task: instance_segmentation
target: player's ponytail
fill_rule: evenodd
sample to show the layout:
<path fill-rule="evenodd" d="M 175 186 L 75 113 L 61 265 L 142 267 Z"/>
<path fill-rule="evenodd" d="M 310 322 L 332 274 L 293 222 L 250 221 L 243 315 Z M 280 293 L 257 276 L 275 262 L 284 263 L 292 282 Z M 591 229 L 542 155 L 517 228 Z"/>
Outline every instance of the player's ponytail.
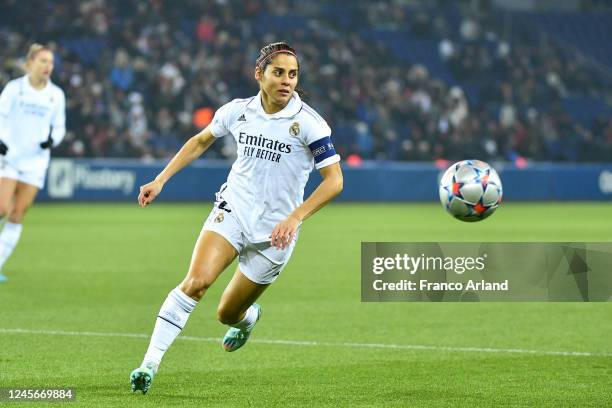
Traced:
<path fill-rule="evenodd" d="M 266 68 L 271 62 L 273 57 L 278 54 L 283 53 L 291 55 L 295 57 L 297 61 L 299 70 L 299 59 L 295 50 L 291 47 L 286 42 L 282 41 L 281 42 L 271 43 L 261 48 L 259 55 L 256 61 L 256 68 L 260 68 L 259 69 L 262 75 Z M 306 97 L 306 93 L 298 86 L 294 89 L 302 99 Z"/>

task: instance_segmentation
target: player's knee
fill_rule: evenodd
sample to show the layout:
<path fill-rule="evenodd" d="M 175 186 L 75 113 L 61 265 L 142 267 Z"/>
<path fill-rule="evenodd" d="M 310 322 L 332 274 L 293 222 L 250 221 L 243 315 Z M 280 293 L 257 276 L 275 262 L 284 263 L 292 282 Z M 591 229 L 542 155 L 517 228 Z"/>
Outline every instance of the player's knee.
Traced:
<path fill-rule="evenodd" d="M 233 324 L 237 323 L 240 319 L 240 315 L 239 311 L 234 310 L 221 304 L 217 307 L 217 318 L 220 323 L 227 325 Z"/>
<path fill-rule="evenodd" d="M 27 207 L 16 207 L 14 208 L 13 208 L 9 215 L 9 221 L 13 223 L 22 223 L 22 221 L 27 211 Z"/>
<path fill-rule="evenodd" d="M 196 299 L 199 301 L 203 296 L 207 289 L 211 286 L 212 282 L 204 277 L 188 277 L 180 284 L 180 289 L 188 296 Z"/>

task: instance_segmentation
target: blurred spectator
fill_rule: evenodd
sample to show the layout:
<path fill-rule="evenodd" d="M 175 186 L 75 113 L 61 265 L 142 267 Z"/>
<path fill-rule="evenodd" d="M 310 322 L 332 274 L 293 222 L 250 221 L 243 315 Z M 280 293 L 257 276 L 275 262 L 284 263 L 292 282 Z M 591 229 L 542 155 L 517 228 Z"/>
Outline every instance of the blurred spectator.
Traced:
<path fill-rule="evenodd" d="M 115 58 L 114 65 L 111 71 L 110 78 L 112 83 L 118 88 L 124 91 L 129 90 L 131 86 L 134 79 L 134 72 L 131 66 L 129 66 L 129 57 L 125 50 L 120 48 L 115 54 Z"/>
<path fill-rule="evenodd" d="M 489 7 L 474 12 L 461 1 L 458 5 L 400 0 L 346 2 L 340 7 L 332 2 L 312 4 L 293 0 L 184 0 L 177 4 L 156 0 L 91 0 L 78 2 L 76 8 L 55 0 L 36 2 L 3 1 L 0 17 L 0 86 L 19 74 L 22 54 L 32 40 L 52 42 L 57 57 L 54 80 L 66 90 L 69 134 L 56 154 L 77 157 L 169 157 L 189 137 L 207 124 L 214 110 L 235 97 L 245 97 L 257 93 L 253 72 L 258 49 L 269 41 L 287 40 L 297 49 L 300 59 L 300 83 L 307 93 L 306 101 L 322 113 L 332 128 L 337 151 L 356 162 L 363 159 L 396 160 L 453 160 L 478 156 L 486 160 L 507 159 L 518 156 L 538 160 L 591 161 L 612 159 L 612 118 L 603 114 L 591 124 L 574 120 L 563 107 L 566 100 L 578 96 L 612 101 L 610 90 L 582 61 L 558 45 L 500 31 L 497 12 Z M 225 138 L 208 151 L 206 158 L 231 158 L 236 152 L 232 140 Z M 50 10 L 48 16 L 35 25 L 36 10 Z M 599 2 L 589 1 L 584 7 L 599 7 Z M 407 56 L 402 42 L 410 43 Z"/>
<path fill-rule="evenodd" d="M 468 115 L 468 108 L 467 101 L 463 92 L 460 87 L 453 87 L 450 91 L 449 96 L 449 100 L 448 119 L 451 125 L 456 128 L 460 128 L 462 124 Z"/>

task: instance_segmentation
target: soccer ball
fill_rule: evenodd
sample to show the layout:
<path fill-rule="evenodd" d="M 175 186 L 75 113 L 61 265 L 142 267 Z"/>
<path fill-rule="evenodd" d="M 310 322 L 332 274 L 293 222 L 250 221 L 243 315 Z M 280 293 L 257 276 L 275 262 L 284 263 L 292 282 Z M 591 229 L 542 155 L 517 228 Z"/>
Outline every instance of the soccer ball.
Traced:
<path fill-rule="evenodd" d="M 453 216 L 461 221 L 472 222 L 483 220 L 492 214 L 500 205 L 502 198 L 502 184 L 497 172 L 487 163 L 477 160 L 465 160 L 456 163 L 449 167 L 442 176 L 439 187 L 440 200 L 445 209 Z"/>

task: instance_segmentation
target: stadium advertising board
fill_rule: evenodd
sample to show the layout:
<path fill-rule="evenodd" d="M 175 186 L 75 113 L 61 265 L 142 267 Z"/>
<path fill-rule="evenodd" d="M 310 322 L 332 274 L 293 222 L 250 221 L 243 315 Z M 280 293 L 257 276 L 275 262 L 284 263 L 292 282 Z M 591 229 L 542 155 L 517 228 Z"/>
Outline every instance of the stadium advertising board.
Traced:
<path fill-rule="evenodd" d="M 146 162 L 133 160 L 106 159 L 90 160 L 53 159 L 50 166 L 46 188 L 41 192 L 41 200 L 112 201 L 133 201 L 138 193 L 139 186 L 154 178 L 166 163 L 159 161 Z M 495 164 L 504 183 L 504 201 L 531 200 L 612 200 L 612 164 L 565 165 L 561 164 L 534 164 L 522 170 L 506 164 Z M 435 187 L 441 174 L 440 170 L 432 164 L 404 163 L 367 163 L 361 167 L 344 167 L 344 190 L 338 201 L 437 201 L 438 192 Z M 225 182 L 230 164 L 224 161 L 202 160 L 184 169 L 164 191 L 164 201 L 194 201 L 199 200 L 212 201 L 219 186 Z M 309 195 L 321 179 L 315 171 L 307 185 L 305 195 Z"/>

